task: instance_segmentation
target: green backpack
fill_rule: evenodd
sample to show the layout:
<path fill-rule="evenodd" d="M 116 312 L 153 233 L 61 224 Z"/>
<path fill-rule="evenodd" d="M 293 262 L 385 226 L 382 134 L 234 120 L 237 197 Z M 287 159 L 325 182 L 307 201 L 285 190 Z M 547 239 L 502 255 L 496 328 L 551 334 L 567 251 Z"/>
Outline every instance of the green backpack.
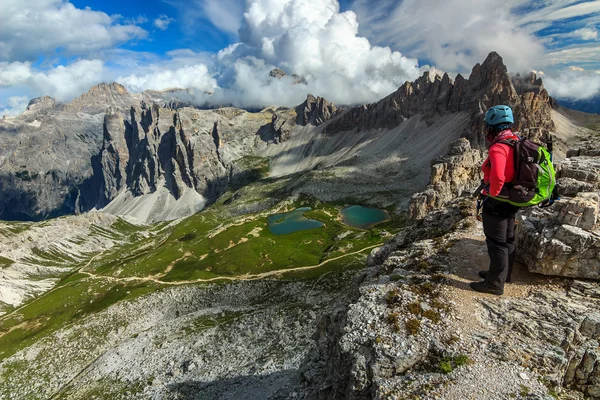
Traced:
<path fill-rule="evenodd" d="M 506 183 L 498 196 L 494 197 L 496 200 L 507 202 L 515 206 L 524 207 L 539 205 L 543 207 L 553 204 L 554 200 L 558 200 L 558 195 L 556 184 L 555 172 L 552 161 L 552 154 L 543 146 L 528 139 L 510 139 L 497 142 L 508 144 L 514 148 L 515 178 L 513 182 Z M 548 146 L 551 148 L 551 141 Z"/>

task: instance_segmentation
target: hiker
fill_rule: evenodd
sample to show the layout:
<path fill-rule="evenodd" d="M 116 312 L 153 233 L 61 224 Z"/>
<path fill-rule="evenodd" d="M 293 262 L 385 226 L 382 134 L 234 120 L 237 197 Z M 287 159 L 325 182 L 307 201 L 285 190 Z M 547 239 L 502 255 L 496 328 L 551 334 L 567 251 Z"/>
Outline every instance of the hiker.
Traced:
<path fill-rule="evenodd" d="M 515 258 L 515 216 L 519 207 L 493 198 L 488 196 L 498 197 L 505 183 L 511 183 L 515 178 L 514 147 L 499 141 L 520 139 L 509 129 L 514 122 L 511 108 L 504 105 L 497 105 L 488 109 L 484 118 L 488 131 L 486 136 L 489 144 L 489 156 L 484 162 L 482 168 L 484 175 L 483 183 L 485 187 L 482 193 L 483 198 L 482 217 L 483 226 L 490 262 L 488 271 L 480 271 L 479 274 L 483 281 L 470 283 L 470 287 L 477 292 L 499 295 L 503 294 L 505 282 L 511 282 L 511 275 Z"/>

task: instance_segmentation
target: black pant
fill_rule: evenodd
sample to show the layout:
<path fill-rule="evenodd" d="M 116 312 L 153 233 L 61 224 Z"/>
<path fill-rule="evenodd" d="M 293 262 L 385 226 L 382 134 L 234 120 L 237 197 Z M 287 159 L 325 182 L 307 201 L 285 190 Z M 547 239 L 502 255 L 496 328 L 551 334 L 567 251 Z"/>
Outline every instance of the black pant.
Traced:
<path fill-rule="evenodd" d="M 484 204 L 482 214 L 483 225 L 490 261 L 489 271 L 486 277 L 486 282 L 498 289 L 503 289 L 506 279 L 511 276 L 515 257 L 515 216 L 518 208 L 507 203 L 496 200 L 491 198 L 487 198 Z"/>

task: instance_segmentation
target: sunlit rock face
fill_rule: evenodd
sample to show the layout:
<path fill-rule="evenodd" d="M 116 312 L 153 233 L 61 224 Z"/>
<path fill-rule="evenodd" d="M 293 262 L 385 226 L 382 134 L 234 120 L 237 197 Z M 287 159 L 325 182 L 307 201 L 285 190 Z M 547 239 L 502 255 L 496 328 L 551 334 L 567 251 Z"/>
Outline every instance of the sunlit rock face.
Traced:
<path fill-rule="evenodd" d="M 589 193 L 580 193 L 573 198 L 560 201 L 550 210 L 531 209 L 526 211 L 520 218 L 517 234 L 518 256 L 530 271 L 546 275 L 563 276 L 577 278 L 600 279 L 600 232 L 599 225 L 600 197 L 597 191 Z"/>

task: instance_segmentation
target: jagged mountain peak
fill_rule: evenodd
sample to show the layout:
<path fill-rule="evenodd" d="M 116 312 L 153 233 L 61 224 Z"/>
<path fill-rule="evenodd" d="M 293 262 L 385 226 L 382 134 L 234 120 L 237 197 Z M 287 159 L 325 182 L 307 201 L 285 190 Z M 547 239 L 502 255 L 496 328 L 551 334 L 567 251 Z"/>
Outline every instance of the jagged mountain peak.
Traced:
<path fill-rule="evenodd" d="M 276 69 L 271 70 L 269 74 L 272 78 L 280 79 L 281 78 L 287 76 L 287 73 L 283 70 L 279 68 L 274 68 Z"/>
<path fill-rule="evenodd" d="M 482 64 L 476 64 L 473 68 L 469 80 L 470 85 L 474 91 L 481 90 L 487 91 L 491 95 L 490 98 L 495 95 L 500 93 L 505 97 L 516 97 L 517 93 L 512 86 L 508 70 L 500 56 L 495 52 L 491 52 Z"/>
<path fill-rule="evenodd" d="M 519 129 L 534 126 L 552 130 L 553 124 L 549 114 L 554 102 L 542 88 L 520 93 L 516 90 L 501 56 L 495 52 L 491 52 L 482 63 L 474 66 L 468 80 L 458 74 L 453 83 L 448 74 L 440 75 L 426 70 L 415 82 L 405 82 L 396 92 L 376 103 L 350 109 L 325 127 L 325 131 L 330 133 L 355 129 L 364 130 L 385 128 L 390 129 L 400 124 L 407 119 L 420 115 L 428 120 L 436 114 L 441 115 L 450 113 L 465 112 L 470 114 L 472 123 L 462 135 L 467 138 L 477 147 L 485 147 L 483 115 L 486 109 L 495 104 L 507 104 L 515 110 L 516 122 Z M 535 78 L 534 83 L 539 81 Z"/>
<path fill-rule="evenodd" d="M 33 112 L 37 112 L 49 109 L 53 109 L 56 105 L 56 100 L 49 96 L 44 96 L 31 99 L 25 111 Z"/>
<path fill-rule="evenodd" d="M 511 77 L 512 82 L 515 88 L 519 94 L 522 94 L 528 92 L 540 93 L 544 89 L 543 82 L 542 78 L 538 78 L 536 72 L 530 72 L 523 74 L 518 73 Z"/>
<path fill-rule="evenodd" d="M 89 91 L 83 94 L 64 106 L 64 111 L 79 112 L 86 112 L 92 114 L 105 112 L 111 106 L 117 107 L 125 109 L 130 107 L 135 104 L 135 100 L 123 85 L 115 82 L 110 83 L 101 83 L 92 87 Z"/>
<path fill-rule="evenodd" d="M 92 87 L 87 93 L 89 94 L 93 94 L 107 92 L 116 92 L 120 94 L 127 94 L 128 92 L 126 88 L 122 85 L 116 82 L 108 83 L 103 82 Z"/>
<path fill-rule="evenodd" d="M 320 97 L 316 97 L 309 93 L 305 102 L 304 102 L 296 108 L 297 116 L 297 123 L 300 125 L 312 124 L 316 126 L 320 125 L 332 118 L 342 111 L 333 104 L 324 98 Z"/>

